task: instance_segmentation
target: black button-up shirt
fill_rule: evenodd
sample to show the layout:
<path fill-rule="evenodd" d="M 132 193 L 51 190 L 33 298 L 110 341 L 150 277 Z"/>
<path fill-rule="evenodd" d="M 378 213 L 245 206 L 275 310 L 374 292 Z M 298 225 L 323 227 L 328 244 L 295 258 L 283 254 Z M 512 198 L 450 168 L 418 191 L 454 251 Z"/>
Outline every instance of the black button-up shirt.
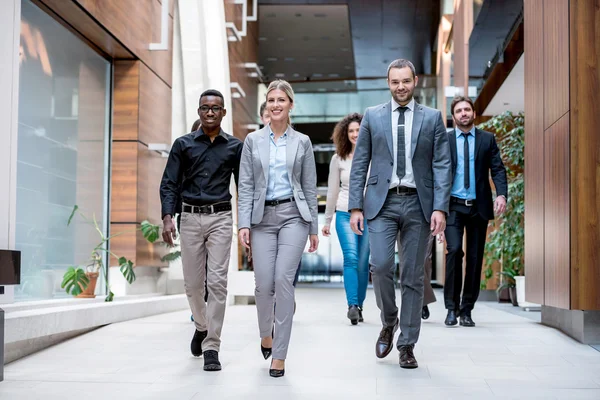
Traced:
<path fill-rule="evenodd" d="M 231 200 L 230 187 L 231 174 L 233 173 L 237 186 L 239 171 L 239 167 L 243 145 L 242 141 L 221 131 L 212 143 L 208 136 L 200 130 L 182 136 L 176 139 L 171 149 L 162 179 L 160 189 L 160 194 L 162 206 L 162 217 L 180 212 L 181 201 L 193 205 L 206 205 Z"/>

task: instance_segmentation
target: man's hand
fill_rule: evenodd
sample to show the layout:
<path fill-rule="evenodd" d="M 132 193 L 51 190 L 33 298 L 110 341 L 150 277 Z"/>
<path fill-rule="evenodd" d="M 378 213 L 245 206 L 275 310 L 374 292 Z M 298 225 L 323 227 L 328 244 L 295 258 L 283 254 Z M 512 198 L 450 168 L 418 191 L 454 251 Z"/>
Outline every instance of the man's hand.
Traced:
<path fill-rule="evenodd" d="M 330 225 L 324 225 L 322 229 L 322 232 L 323 236 L 328 237 L 330 236 Z"/>
<path fill-rule="evenodd" d="M 309 236 L 310 246 L 308 250 L 309 253 L 315 252 L 318 248 L 319 241 L 318 236 L 319 235 L 313 234 Z"/>
<path fill-rule="evenodd" d="M 243 229 L 239 229 L 238 236 L 240 242 L 243 246 L 249 250 L 250 250 L 250 230 L 247 228 L 241 228 Z"/>
<path fill-rule="evenodd" d="M 364 230 L 364 219 L 362 211 L 358 209 L 353 209 L 351 212 L 350 225 L 353 232 L 358 235 L 362 235 L 362 233 Z"/>
<path fill-rule="evenodd" d="M 171 246 L 175 246 L 173 241 L 177 236 L 175 226 L 172 219 L 171 215 L 166 215 L 163 219 L 163 228 L 162 237 L 164 242 Z"/>
<path fill-rule="evenodd" d="M 446 219 L 445 214 L 441 211 L 434 211 L 432 214 L 430 228 L 432 232 L 432 236 L 436 236 L 441 233 L 443 233 L 446 225 Z"/>
<path fill-rule="evenodd" d="M 495 201 L 494 206 L 494 212 L 498 214 L 503 214 L 506 210 L 506 200 L 504 196 L 498 196 Z"/>

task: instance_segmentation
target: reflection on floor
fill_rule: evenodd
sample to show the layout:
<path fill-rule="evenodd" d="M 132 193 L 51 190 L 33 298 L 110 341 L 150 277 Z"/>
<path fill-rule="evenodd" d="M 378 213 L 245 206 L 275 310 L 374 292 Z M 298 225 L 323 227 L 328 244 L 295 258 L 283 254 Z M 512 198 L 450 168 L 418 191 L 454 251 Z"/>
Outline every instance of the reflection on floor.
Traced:
<path fill-rule="evenodd" d="M 275 379 L 268 376 L 269 361 L 261 359 L 255 306 L 231 306 L 227 311 L 220 357 L 224 368 L 218 373 L 203 372 L 203 359 L 195 359 L 189 353 L 189 342 L 194 330 L 187 311 L 161 315 L 107 326 L 6 366 L 4 382 L 0 383 L 0 399 L 63 399 L 71 397 L 88 400 L 151 399 L 261 399 L 421 399 L 600 399 L 600 353 L 590 346 L 582 345 L 556 330 L 541 325 L 533 319 L 512 313 L 511 305 L 479 302 L 473 314 L 477 328 L 447 328 L 442 324 L 445 316 L 441 292 L 437 291 L 439 301 L 431 306 L 431 318 L 423 323 L 420 340 L 415 350 L 420 366 L 417 370 L 400 370 L 396 350 L 383 360 L 375 358 L 374 347 L 380 328 L 379 316 L 371 289 L 365 307 L 365 323 L 352 327 L 347 319 L 343 289 L 299 288 L 297 296 L 298 305 L 284 379 Z"/>

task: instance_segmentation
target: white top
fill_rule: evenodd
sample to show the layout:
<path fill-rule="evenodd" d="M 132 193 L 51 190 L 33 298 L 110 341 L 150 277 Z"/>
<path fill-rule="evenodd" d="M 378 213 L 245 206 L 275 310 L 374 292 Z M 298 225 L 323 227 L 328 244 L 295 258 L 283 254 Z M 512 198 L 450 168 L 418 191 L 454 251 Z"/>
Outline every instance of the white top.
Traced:
<path fill-rule="evenodd" d="M 352 158 L 341 159 L 336 153 L 331 160 L 328 181 L 328 188 L 325 215 L 325 224 L 330 226 L 335 210 L 348 212 L 349 190 L 349 184 L 350 172 L 352 164 Z"/>
<path fill-rule="evenodd" d="M 405 167 L 405 175 L 400 182 L 397 173 L 397 167 L 398 137 L 397 133 L 398 125 L 399 112 L 397 109 L 399 106 L 392 97 L 391 104 L 392 111 L 391 116 L 392 135 L 393 149 L 393 171 L 389 188 L 401 186 L 416 188 L 412 165 L 412 149 L 411 145 L 412 133 L 413 119 L 415 103 L 414 98 L 405 106 L 409 108 L 405 112 L 405 144 L 404 142 L 406 156 Z"/>

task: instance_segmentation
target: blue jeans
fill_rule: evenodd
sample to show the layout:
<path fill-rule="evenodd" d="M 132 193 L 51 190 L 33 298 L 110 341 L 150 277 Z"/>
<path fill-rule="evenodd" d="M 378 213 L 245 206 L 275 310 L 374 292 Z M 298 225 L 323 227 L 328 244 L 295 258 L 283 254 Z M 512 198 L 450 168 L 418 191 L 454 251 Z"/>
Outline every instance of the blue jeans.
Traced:
<path fill-rule="evenodd" d="M 343 254 L 343 276 L 348 306 L 355 305 L 362 307 L 364 300 L 365 300 L 369 274 L 369 245 L 367 225 L 365 218 L 363 235 L 356 235 L 352 230 L 350 226 L 350 212 L 336 211 L 336 230 Z"/>

